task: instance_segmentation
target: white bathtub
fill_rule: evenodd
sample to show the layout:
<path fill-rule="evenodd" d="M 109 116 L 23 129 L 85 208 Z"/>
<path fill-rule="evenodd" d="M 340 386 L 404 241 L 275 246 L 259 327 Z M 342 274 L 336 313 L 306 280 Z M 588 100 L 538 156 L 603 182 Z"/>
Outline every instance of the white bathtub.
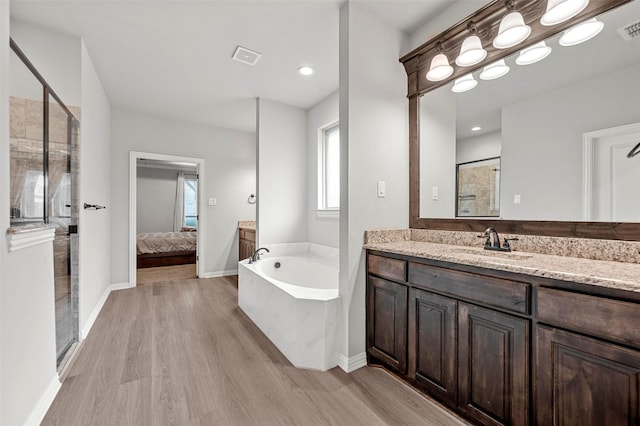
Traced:
<path fill-rule="evenodd" d="M 306 243 L 296 243 L 283 245 L 266 245 L 272 253 L 265 253 L 260 261 L 250 265 L 247 260 L 239 261 L 238 284 L 238 305 L 288 359 L 295 367 L 324 370 L 335 367 L 338 360 L 335 335 L 339 304 L 338 285 L 337 249 Z"/>

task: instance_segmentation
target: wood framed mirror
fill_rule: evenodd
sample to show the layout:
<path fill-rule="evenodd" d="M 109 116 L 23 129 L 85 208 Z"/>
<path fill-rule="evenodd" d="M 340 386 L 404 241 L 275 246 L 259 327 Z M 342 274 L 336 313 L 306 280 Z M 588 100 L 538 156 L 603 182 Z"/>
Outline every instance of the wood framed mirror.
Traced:
<path fill-rule="evenodd" d="M 401 58 L 407 74 L 409 109 L 410 189 L 409 223 L 411 228 L 478 232 L 491 226 L 500 233 L 640 241 L 640 208 L 637 221 L 619 220 L 592 220 L 581 213 L 568 217 L 561 217 L 557 220 L 553 217 L 520 217 L 516 214 L 509 214 L 509 208 L 501 209 L 501 217 L 463 218 L 455 216 L 455 158 L 448 168 L 453 192 L 449 216 L 426 209 L 426 199 L 440 200 L 437 187 L 428 186 L 420 179 L 433 171 L 432 159 L 441 162 L 439 154 L 430 155 L 422 145 L 433 136 L 425 135 L 424 127 L 430 124 L 421 113 L 421 99 L 426 95 L 432 96 L 439 91 L 449 90 L 453 82 L 460 77 L 479 72 L 483 67 L 505 58 L 513 64 L 514 55 L 530 46 L 555 37 L 556 41 L 564 31 L 580 23 L 606 13 L 618 12 L 618 19 L 608 31 L 621 34 L 624 27 L 616 26 L 621 19 L 629 22 L 640 17 L 621 11 L 623 7 L 634 7 L 633 11 L 640 13 L 639 3 L 628 0 L 591 0 L 583 10 L 565 22 L 550 26 L 541 25 L 540 19 L 547 9 L 547 0 L 499 0 L 492 2 Z M 503 16 L 512 11 L 520 12 L 525 22 L 531 29 L 531 33 L 525 41 L 509 48 L 497 49 L 492 44 Z M 463 67 L 457 65 L 454 60 L 458 55 L 463 41 L 470 35 L 478 35 L 487 54 L 486 58 L 473 66 Z M 439 81 L 431 81 L 426 78 L 433 57 L 440 53 L 445 54 L 454 70 L 450 76 Z M 586 142 L 583 148 L 583 134 L 594 133 L 592 128 L 584 128 L 578 141 L 573 141 L 572 151 L 582 170 L 584 151 L 589 151 Z M 640 66 L 640 36 L 637 40 L 625 44 L 623 48 L 632 51 L 633 61 L 623 66 Z M 635 106 L 623 122 L 640 122 L 640 109 Z M 573 191 L 567 196 L 582 206 L 583 193 L 576 193 L 574 181 Z M 502 203 L 520 201 L 520 197 L 511 193 L 501 196 Z M 507 159 L 503 157 L 502 189 L 510 186 L 505 182 L 508 166 Z M 571 178 L 579 182 L 580 192 L 585 178 L 581 170 L 580 175 Z M 446 106 L 439 102 L 431 102 L 435 109 L 442 111 Z M 540 173 L 544 175 L 546 164 L 539 164 Z M 550 200 L 547 205 L 555 207 L 558 202 Z M 640 161 L 632 166 L 640 172 Z M 640 181 L 634 185 L 640 195 Z M 577 62 L 574 67 L 581 69 Z M 541 205 L 547 201 L 542 198 Z"/>

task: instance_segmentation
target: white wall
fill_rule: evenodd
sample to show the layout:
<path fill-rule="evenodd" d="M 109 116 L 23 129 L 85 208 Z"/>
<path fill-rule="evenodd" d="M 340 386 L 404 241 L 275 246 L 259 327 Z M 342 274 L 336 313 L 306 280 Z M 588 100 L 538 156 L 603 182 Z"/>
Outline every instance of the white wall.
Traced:
<path fill-rule="evenodd" d="M 638 103 L 640 96 L 640 86 L 637 81 L 640 74 L 640 65 L 634 65 L 602 76 L 565 87 L 503 108 L 502 115 L 502 137 L 501 216 L 508 219 L 567 220 L 579 220 L 582 216 L 582 140 L 583 133 L 628 124 L 640 122 Z M 514 194 L 521 194 L 521 204 L 513 204 Z"/>
<path fill-rule="evenodd" d="M 9 99 L 10 92 L 9 85 L 10 66 L 9 61 L 9 49 L 5 48 L 9 45 L 10 35 L 10 13 L 8 1 L 0 1 L 0 45 L 5 47 L 0 50 L 0 230 L 5 230 L 10 226 L 9 213 L 10 186 L 9 182 L 10 176 Z M 5 384 L 5 379 L 3 371 L 5 367 L 5 357 L 6 345 L 4 341 L 4 330 L 2 326 L 5 322 L 4 300 L 5 284 L 9 282 L 9 277 L 6 270 L 9 260 L 7 249 L 6 233 L 0 231 L 0 423 L 4 424 Z"/>
<path fill-rule="evenodd" d="M 107 206 L 107 209 L 97 211 L 80 209 L 79 224 L 79 313 L 81 337 L 85 337 L 97 313 L 98 304 L 110 283 L 110 243 L 112 206 L 110 196 L 110 182 L 111 108 L 86 46 L 82 42 L 81 49 L 81 66 L 80 161 L 79 180 L 80 202 Z"/>
<path fill-rule="evenodd" d="M 449 86 L 444 86 L 419 99 L 420 123 L 420 196 L 420 217 L 451 218 L 455 215 L 456 177 L 455 165 L 456 161 L 456 98 L 454 93 L 450 91 Z M 438 194 L 437 200 L 433 199 L 434 186 Z"/>
<path fill-rule="evenodd" d="M 406 79 L 403 67 L 397 60 L 401 55 L 403 44 L 403 34 L 389 27 L 372 15 L 358 2 L 346 2 L 340 10 L 340 79 L 341 171 L 340 262 L 340 293 L 342 304 L 342 321 L 344 332 L 340 346 L 343 366 L 346 359 L 363 356 L 365 349 L 365 267 L 363 245 L 364 230 L 371 229 L 408 227 L 408 206 L 409 202 L 408 177 L 408 110 L 406 96 Z M 386 181 L 386 198 L 377 198 L 376 185 L 379 180 Z"/>
<path fill-rule="evenodd" d="M 501 155 L 501 135 L 500 131 L 495 131 L 459 140 L 456 143 L 456 162 L 457 164 L 481 160 L 489 158 L 498 157 Z"/>
<path fill-rule="evenodd" d="M 257 99 L 257 143 L 258 147 L 257 236 L 258 245 L 307 241 L 306 213 L 307 209 L 307 149 L 306 114 L 304 110 L 284 104 L 264 99 Z"/>
<path fill-rule="evenodd" d="M 112 113 L 111 188 L 111 283 L 128 282 L 129 239 L 129 151 L 138 151 L 205 159 L 205 178 L 198 183 L 203 187 L 204 197 L 217 197 L 217 206 L 211 206 L 201 213 L 207 224 L 206 234 L 203 239 L 207 258 L 201 258 L 207 275 L 214 274 L 231 273 L 237 269 L 238 253 L 237 220 L 254 220 L 255 208 L 247 202 L 249 195 L 255 192 L 256 167 L 255 134 L 195 124 L 114 108 Z"/>
<path fill-rule="evenodd" d="M 136 211 L 137 215 L 137 233 L 156 232 L 172 232 L 174 223 L 174 215 L 177 180 L 177 171 L 173 170 L 142 167 L 137 167 L 137 207 Z"/>
<path fill-rule="evenodd" d="M 307 155 L 308 159 L 307 164 L 308 172 L 307 176 L 308 186 L 307 233 L 309 242 L 334 247 L 339 247 L 339 217 L 319 217 L 316 213 L 318 206 L 318 184 L 319 130 L 339 120 L 339 101 L 338 90 L 312 107 L 307 112 Z"/>
<path fill-rule="evenodd" d="M 26 23 L 11 20 L 11 36 L 20 48 L 27 56 L 32 63 L 66 105 L 77 106 L 81 105 L 81 69 L 80 38 L 69 36 Z"/>

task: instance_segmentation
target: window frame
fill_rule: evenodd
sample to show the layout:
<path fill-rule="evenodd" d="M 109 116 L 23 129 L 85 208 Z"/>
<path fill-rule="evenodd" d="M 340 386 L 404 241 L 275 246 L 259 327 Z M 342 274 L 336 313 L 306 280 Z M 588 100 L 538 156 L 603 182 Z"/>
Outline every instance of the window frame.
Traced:
<path fill-rule="evenodd" d="M 318 128 L 318 193 L 317 208 L 316 212 L 318 217 L 337 217 L 340 210 L 339 199 L 337 207 L 328 206 L 327 193 L 328 186 L 327 181 L 328 177 L 327 168 L 328 155 L 327 154 L 327 146 L 328 134 L 334 130 L 338 130 L 338 148 L 340 151 L 339 125 L 339 121 L 334 121 Z M 338 163 L 338 183 L 340 178 L 340 166 Z"/>
<path fill-rule="evenodd" d="M 197 229 L 199 220 L 198 207 L 198 190 L 199 180 L 197 174 L 190 175 L 185 173 L 184 175 L 183 188 L 183 218 L 182 222 L 183 228 L 192 228 Z M 186 189 L 189 184 L 188 182 L 195 182 L 195 186 L 194 190 L 196 199 L 195 197 L 196 215 L 187 215 L 186 194 Z M 187 218 L 193 218 L 194 216 L 196 220 L 196 224 L 195 227 L 187 224 Z"/>

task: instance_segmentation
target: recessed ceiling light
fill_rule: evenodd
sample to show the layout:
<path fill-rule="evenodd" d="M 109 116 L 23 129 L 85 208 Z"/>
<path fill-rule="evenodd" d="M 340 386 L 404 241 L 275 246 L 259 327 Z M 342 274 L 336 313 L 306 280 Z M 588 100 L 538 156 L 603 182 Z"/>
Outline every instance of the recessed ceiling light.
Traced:
<path fill-rule="evenodd" d="M 307 76 L 311 75 L 314 73 L 314 69 L 308 66 L 302 66 L 298 68 L 298 72 L 300 75 Z"/>
<path fill-rule="evenodd" d="M 472 131 L 476 132 L 482 130 L 482 127 L 478 126 L 475 126 L 471 128 L 471 132 Z"/>

